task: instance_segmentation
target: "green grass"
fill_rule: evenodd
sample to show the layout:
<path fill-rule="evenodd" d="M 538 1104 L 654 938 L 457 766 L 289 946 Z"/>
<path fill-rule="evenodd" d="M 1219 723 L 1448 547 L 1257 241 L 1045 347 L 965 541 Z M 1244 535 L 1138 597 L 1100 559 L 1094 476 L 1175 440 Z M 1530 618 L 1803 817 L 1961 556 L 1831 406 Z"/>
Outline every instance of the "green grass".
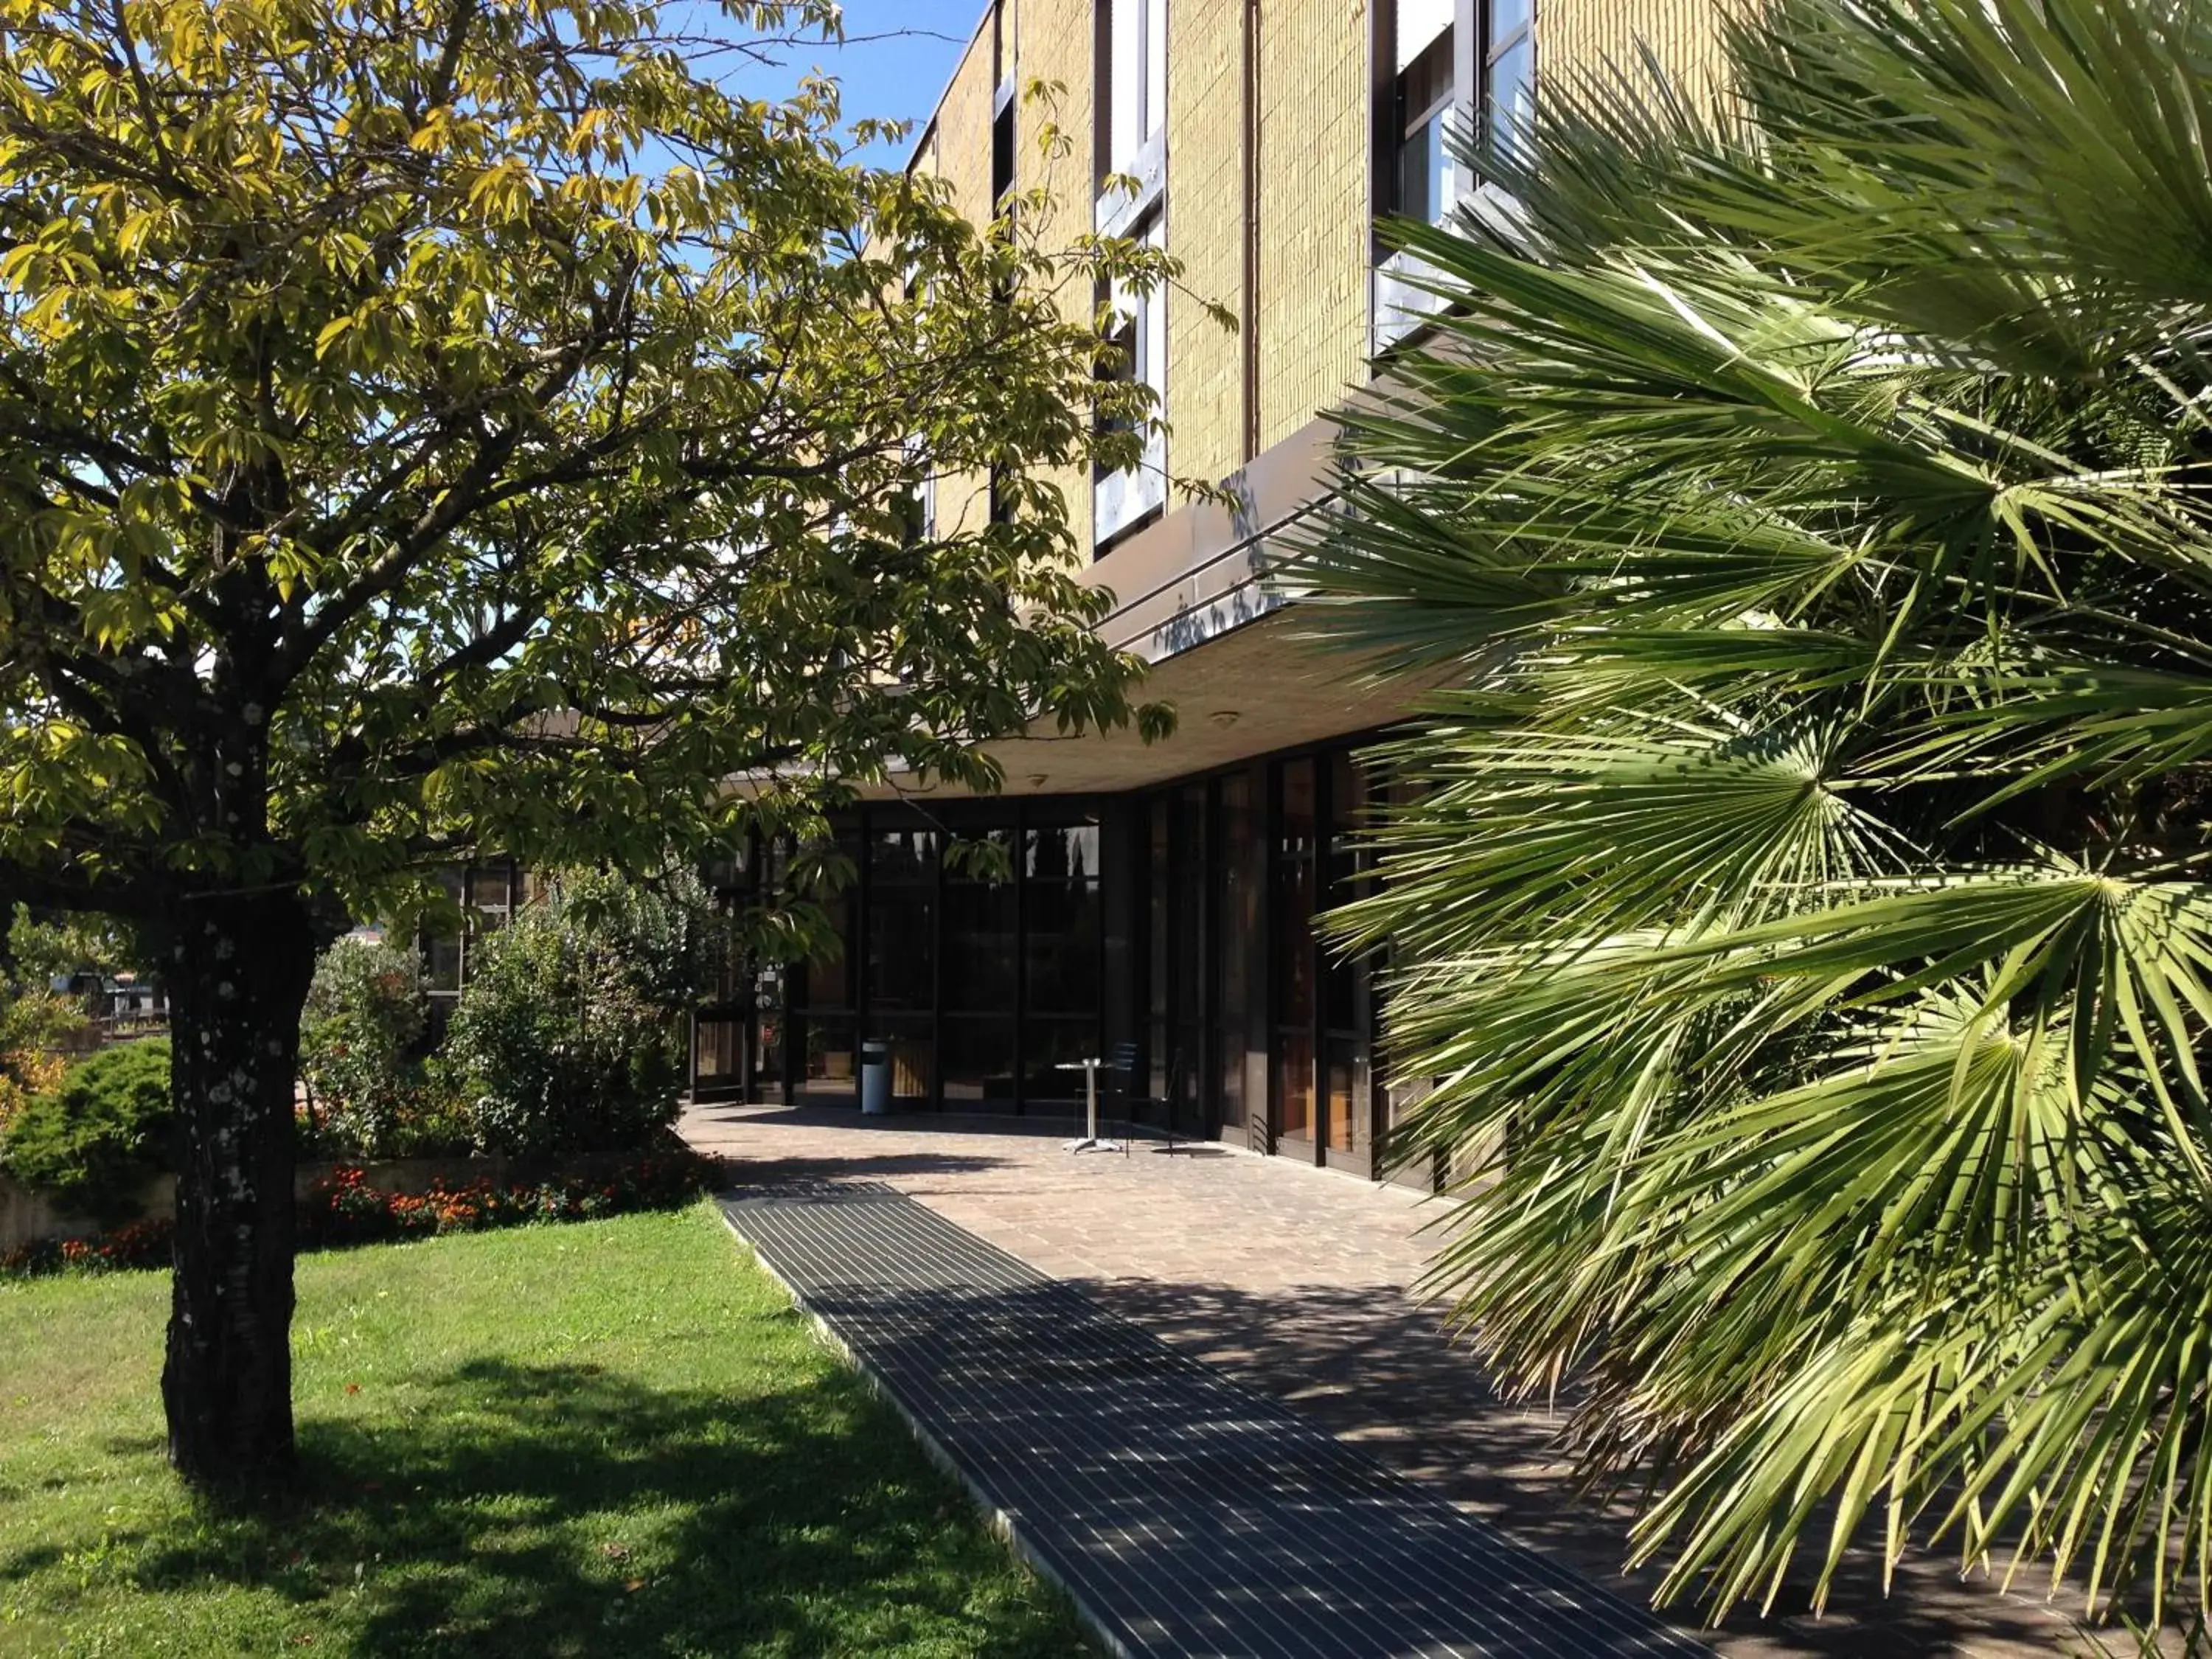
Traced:
<path fill-rule="evenodd" d="M 300 1262 L 295 1394 L 304 1467 L 301 1492 L 275 1509 L 244 1513 L 193 1499 L 166 1471 L 157 1387 L 167 1280 L 149 1273 L 0 1284 L 0 1653 L 93 1655 L 761 1655 L 1044 1656 L 1081 1650 L 1065 1604 L 1012 1561 L 889 1411 L 825 1348 L 705 1206 L 680 1213 L 462 1237 L 306 1257 Z"/>

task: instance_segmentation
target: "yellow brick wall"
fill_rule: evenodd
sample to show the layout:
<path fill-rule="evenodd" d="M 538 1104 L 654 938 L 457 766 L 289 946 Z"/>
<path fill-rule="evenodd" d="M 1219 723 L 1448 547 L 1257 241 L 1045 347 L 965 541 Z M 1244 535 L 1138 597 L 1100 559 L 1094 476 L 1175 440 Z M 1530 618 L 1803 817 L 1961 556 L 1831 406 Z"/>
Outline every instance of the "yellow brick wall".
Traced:
<path fill-rule="evenodd" d="M 1536 28 L 1539 75 L 1602 69 L 1607 63 L 1640 75 L 1639 46 L 1648 46 L 1669 73 L 1693 88 L 1710 91 L 1721 66 L 1718 44 L 1720 19 L 1735 0 L 1537 0 Z"/>
<path fill-rule="evenodd" d="M 1368 76 L 1368 9 L 1364 0 L 1276 0 L 1262 8 L 1259 58 L 1261 86 L 1259 335 L 1260 443 L 1264 449 L 1297 430 L 1364 375 L 1370 228 L 1369 191 L 1370 130 Z M 1176 157 L 1170 157 L 1170 191 L 1174 192 Z"/>
<path fill-rule="evenodd" d="M 939 105 L 934 120 L 939 173 L 953 184 L 961 212 L 978 225 L 988 222 L 991 216 L 993 48 L 989 21 L 988 16 L 958 65 Z"/>
<path fill-rule="evenodd" d="M 959 63 L 933 118 L 932 129 L 917 159 L 917 166 L 926 165 L 952 185 L 954 200 L 963 216 L 980 226 L 991 217 L 992 118 L 994 88 L 992 22 L 988 14 Z M 952 473 L 939 477 L 935 484 L 935 512 L 941 533 L 982 524 L 988 515 L 988 478 L 979 473 Z"/>
<path fill-rule="evenodd" d="M 1054 203 L 1052 221 L 1040 228 L 1048 246 L 1062 249 L 1091 229 L 1094 194 L 1094 131 L 1093 17 L 1090 0 L 1008 0 L 1019 12 L 1014 16 L 1018 100 L 1015 111 L 1015 183 L 1022 191 L 1044 187 Z M 1046 480 L 1062 490 L 1079 547 L 1087 553 L 1092 510 L 1088 469 L 1066 468 L 1048 474 Z M 1072 319 L 1086 319 L 1095 307 L 1095 289 L 1088 281 L 1073 280 L 1057 295 L 1063 313 Z"/>
<path fill-rule="evenodd" d="M 1260 28 L 1259 272 L 1255 315 L 1239 321 L 1256 332 L 1261 447 L 1288 437 L 1365 379 L 1370 268 L 1370 0 L 1263 0 Z M 1244 460 L 1243 342 L 1204 314 L 1200 296 L 1240 310 L 1243 296 L 1243 0 L 1169 0 L 1167 236 L 1192 293 L 1169 298 L 1169 466 L 1176 474 L 1219 479 Z M 1058 204 L 1051 236 L 1062 242 L 1090 228 L 1094 193 L 1094 0 L 1008 0 L 1020 84 L 1059 83 L 1050 107 L 1025 99 L 1017 108 L 1017 185 L 1046 185 Z M 1752 0 L 1536 0 L 1539 77 L 1635 60 L 1638 41 L 1649 44 L 1671 71 L 1695 83 L 1718 70 L 1716 24 L 1723 9 Z M 980 222 L 990 215 L 993 25 L 986 15 L 936 114 L 938 168 L 954 183 L 961 208 Z M 1070 517 L 1087 538 L 1091 507 L 1089 479 L 1073 471 L 1056 480 L 1068 494 Z M 1040 126 L 1049 119 L 1061 130 L 1067 153 L 1053 161 L 1039 154 Z M 1061 297 L 1071 313 L 1092 304 L 1091 293 L 1073 284 Z"/>
<path fill-rule="evenodd" d="M 1185 264 L 1184 292 L 1170 293 L 1168 301 L 1170 469 L 1181 474 L 1216 481 L 1243 463 L 1243 344 L 1203 308 L 1208 301 L 1237 310 L 1242 303 L 1244 235 L 1242 33 L 1245 0 L 1170 0 L 1168 18 L 1168 246 Z"/>

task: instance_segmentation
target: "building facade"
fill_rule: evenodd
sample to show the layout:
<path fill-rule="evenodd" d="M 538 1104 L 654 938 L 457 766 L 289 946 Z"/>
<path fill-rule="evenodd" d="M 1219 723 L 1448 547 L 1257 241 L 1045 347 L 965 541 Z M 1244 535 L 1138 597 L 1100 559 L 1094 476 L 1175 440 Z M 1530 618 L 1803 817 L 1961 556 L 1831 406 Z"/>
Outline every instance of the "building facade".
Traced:
<path fill-rule="evenodd" d="M 1316 919 L 1370 879 L 1356 833 L 1384 786 L 1357 757 L 1417 693 L 1364 681 L 1358 663 L 1298 637 L 1294 605 L 1260 580 L 1273 546 L 1323 499 L 1331 430 L 1320 414 L 1365 380 L 1375 353 L 1424 325 L 1430 305 L 1377 236 L 1388 215 L 1439 217 L 1473 188 L 1443 143 L 1448 121 L 1509 122 L 1536 97 L 1540 77 L 1653 53 L 1692 78 L 1713 62 L 1720 0 L 998 0 L 984 15 L 909 164 L 942 178 L 973 219 L 1042 185 L 1068 223 L 1152 241 L 1183 263 L 1183 289 L 1115 299 L 1125 368 L 1158 392 L 1169 430 L 1135 472 L 1056 479 L 1091 529 L 1089 577 L 1114 596 L 1103 637 L 1152 665 L 1146 694 L 1177 705 L 1177 734 L 1150 746 L 1128 732 L 1006 744 L 1006 793 L 989 799 L 890 798 L 854 812 L 839 834 L 859 880 L 838 899 L 839 960 L 734 975 L 698 1023 L 696 1072 L 701 1091 L 788 1101 L 854 1102 L 861 1039 L 890 1044 L 895 1093 L 908 1109 L 1066 1114 L 1077 1102 L 1084 1058 L 1105 1060 L 1117 1105 L 1136 1117 L 1365 1175 L 1406 1100 L 1378 1075 L 1376 975 L 1323 947 Z M 989 512 L 986 480 L 938 479 L 927 512 Z M 1223 480 L 1234 506 L 1177 501 L 1169 476 Z M 1243 325 L 1231 332 L 1206 314 L 1205 301 L 1228 306 Z"/>

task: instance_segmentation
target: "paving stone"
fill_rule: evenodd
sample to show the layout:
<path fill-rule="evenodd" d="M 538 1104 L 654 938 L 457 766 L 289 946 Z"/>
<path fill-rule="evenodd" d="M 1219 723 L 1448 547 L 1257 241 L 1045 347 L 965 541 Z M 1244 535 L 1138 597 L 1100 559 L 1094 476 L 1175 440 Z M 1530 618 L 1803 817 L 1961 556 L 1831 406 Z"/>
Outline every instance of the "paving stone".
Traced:
<path fill-rule="evenodd" d="M 1630 1512 L 1584 1492 L 1555 1446 L 1558 1419 L 1542 1407 L 1499 1399 L 1464 1348 L 1450 1341 L 1421 1282 L 1455 1211 L 1419 1193 L 1223 1146 L 1170 1155 L 1139 1142 L 1130 1157 L 1066 1154 L 1068 1124 L 935 1114 L 865 1118 L 849 1109 L 710 1105 L 688 1110 L 680 1127 L 692 1144 L 733 1160 L 749 1187 L 879 1181 L 1049 1276 L 1068 1279 L 1102 1304 L 1424 1486 L 1636 1604 L 1650 1599 L 1653 1574 L 1623 1571 Z M 1741 1608 L 1717 1632 L 1699 1632 L 1696 1607 L 1677 1603 L 1668 1615 L 1729 1659 L 2015 1659 L 2087 1651 L 2068 1620 L 2027 1586 L 2008 1593 L 1933 1553 L 1906 1558 L 1887 1595 L 1872 1552 L 1853 1556 L 1826 1614 L 1807 1611 L 1802 1577 L 1784 1588 L 1772 1616 Z"/>

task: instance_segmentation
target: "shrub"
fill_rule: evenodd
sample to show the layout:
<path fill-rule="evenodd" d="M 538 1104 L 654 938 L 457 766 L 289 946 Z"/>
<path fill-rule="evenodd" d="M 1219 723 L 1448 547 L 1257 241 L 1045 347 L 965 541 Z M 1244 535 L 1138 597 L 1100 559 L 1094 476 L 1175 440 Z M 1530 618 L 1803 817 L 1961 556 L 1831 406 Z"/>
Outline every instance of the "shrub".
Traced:
<path fill-rule="evenodd" d="M 70 1068 L 55 1088 L 33 1097 L 15 1115 L 5 1135 L 5 1162 L 18 1179 L 50 1194 L 69 1208 L 110 1224 L 132 1218 L 147 1181 L 173 1164 L 174 1121 L 170 1085 L 170 1048 L 167 1039 L 151 1039 L 104 1049 Z"/>
<path fill-rule="evenodd" d="M 523 908 L 506 929 L 481 941 L 448 1032 L 443 1057 L 456 1078 L 479 1148 L 532 1157 L 630 1148 L 647 1144 L 672 1122 L 685 1075 L 684 1013 L 698 993 L 699 935 L 686 895 L 656 892 L 594 872 L 566 872 L 553 878 L 545 901 Z"/>
<path fill-rule="evenodd" d="M 441 1153 L 466 1148 L 467 1121 L 427 1079 L 422 1052 L 428 1013 L 420 958 L 413 950 L 395 943 L 348 937 L 337 942 L 320 957 L 302 1017 L 300 1062 L 313 1110 L 301 1139 L 312 1150 L 370 1158 Z"/>
<path fill-rule="evenodd" d="M 62 1050 L 82 1040 L 90 1025 L 82 1011 L 69 1000 L 40 990 L 12 994 L 0 989 L 0 1144 L 3 1144 L 9 1123 L 33 1097 L 58 1085 L 69 1062 Z"/>

